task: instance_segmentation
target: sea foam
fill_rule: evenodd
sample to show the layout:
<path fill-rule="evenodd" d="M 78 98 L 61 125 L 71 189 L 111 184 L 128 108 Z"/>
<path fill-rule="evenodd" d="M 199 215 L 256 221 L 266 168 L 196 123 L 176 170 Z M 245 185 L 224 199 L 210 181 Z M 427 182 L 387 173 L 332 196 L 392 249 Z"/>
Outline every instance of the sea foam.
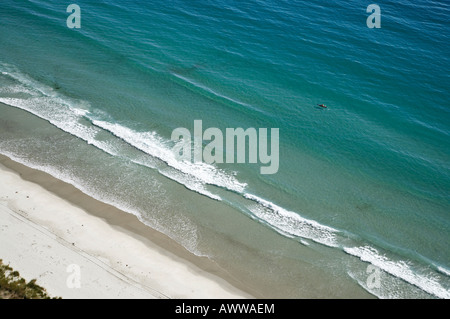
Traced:
<path fill-rule="evenodd" d="M 358 247 L 348 247 L 344 248 L 344 251 L 349 254 L 357 257 L 363 261 L 368 262 L 390 274 L 420 288 L 430 294 L 438 297 L 446 299 L 450 298 L 450 291 L 441 285 L 439 281 L 439 277 L 437 274 L 430 271 L 426 273 L 419 272 L 418 270 L 413 269 L 413 264 L 403 260 L 396 261 L 379 252 L 376 248 L 369 246 L 362 246 Z"/>

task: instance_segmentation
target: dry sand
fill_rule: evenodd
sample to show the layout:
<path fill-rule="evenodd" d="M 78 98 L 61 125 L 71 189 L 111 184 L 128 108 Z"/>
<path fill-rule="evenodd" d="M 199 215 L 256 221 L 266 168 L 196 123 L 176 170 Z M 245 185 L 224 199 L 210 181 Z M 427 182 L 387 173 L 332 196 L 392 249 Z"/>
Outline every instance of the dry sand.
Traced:
<path fill-rule="evenodd" d="M 56 179 L 45 173 L 37 171 L 12 161 L 6 157 L 0 155 L 0 221 L 0 258 L 16 270 L 27 280 L 36 279 L 38 284 L 46 288 L 49 295 L 67 298 L 252 298 L 251 295 L 235 287 L 240 285 L 207 258 L 194 256 L 169 238 L 145 226 L 134 216 L 98 201 L 84 194 L 74 187 Z"/>

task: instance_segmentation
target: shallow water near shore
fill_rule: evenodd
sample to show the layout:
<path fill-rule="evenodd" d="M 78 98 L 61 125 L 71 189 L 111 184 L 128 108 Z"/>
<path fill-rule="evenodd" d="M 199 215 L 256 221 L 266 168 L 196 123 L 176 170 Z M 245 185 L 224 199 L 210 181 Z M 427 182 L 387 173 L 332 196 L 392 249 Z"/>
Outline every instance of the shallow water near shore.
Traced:
<path fill-rule="evenodd" d="M 42 170 L 72 184 L 89 195 L 140 217 L 147 225 L 168 235 L 195 255 L 206 256 L 262 295 L 281 297 L 317 297 L 448 298 L 450 286 L 450 256 L 448 250 L 450 231 L 449 111 L 448 106 L 449 62 L 445 19 L 450 10 L 443 2 L 385 3 L 382 28 L 374 31 L 365 26 L 365 7 L 334 2 L 326 6 L 318 3 L 252 2 L 239 5 L 228 2 L 194 4 L 182 1 L 153 4 L 81 1 L 83 24 L 79 30 L 66 28 L 66 7 L 54 1 L 34 1 L 20 4 L 6 0 L 0 34 L 0 152 L 25 165 Z M 280 168 L 275 175 L 260 175 L 260 164 L 197 164 L 177 161 L 172 151 L 171 131 L 180 126 L 193 131 L 194 120 L 202 119 L 204 128 L 280 128 Z M 368 287 L 369 264 L 378 267 L 381 286 Z M 327 109 L 316 108 L 320 102 L 328 105 Z"/>

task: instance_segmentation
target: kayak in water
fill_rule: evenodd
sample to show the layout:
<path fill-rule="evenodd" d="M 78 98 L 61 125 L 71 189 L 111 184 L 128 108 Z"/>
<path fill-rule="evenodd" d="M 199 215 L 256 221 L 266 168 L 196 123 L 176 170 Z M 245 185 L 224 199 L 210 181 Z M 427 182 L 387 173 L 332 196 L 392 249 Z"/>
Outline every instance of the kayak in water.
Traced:
<path fill-rule="evenodd" d="M 319 104 L 317 105 L 323 108 L 327 108 L 327 106 L 323 104 Z"/>

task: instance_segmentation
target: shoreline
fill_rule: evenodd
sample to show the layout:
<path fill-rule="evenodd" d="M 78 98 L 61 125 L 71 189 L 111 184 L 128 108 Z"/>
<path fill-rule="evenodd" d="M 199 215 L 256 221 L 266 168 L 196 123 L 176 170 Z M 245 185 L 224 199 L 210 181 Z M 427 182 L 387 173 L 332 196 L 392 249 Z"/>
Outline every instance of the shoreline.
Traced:
<path fill-rule="evenodd" d="M 99 201 L 85 194 L 75 187 L 44 172 L 28 167 L 0 154 L 0 174 L 3 182 L 0 188 L 0 232 L 1 242 L 9 244 L 0 247 L 0 259 L 21 273 L 24 277 L 31 276 L 37 277 L 37 283 L 43 286 L 50 295 L 65 298 L 190 298 L 211 299 L 249 298 L 261 297 L 255 292 L 251 292 L 229 274 L 208 258 L 195 256 L 169 237 L 151 228 L 140 221 L 136 216 Z M 73 263 L 80 268 L 81 288 L 69 288 L 67 283 Z"/>

